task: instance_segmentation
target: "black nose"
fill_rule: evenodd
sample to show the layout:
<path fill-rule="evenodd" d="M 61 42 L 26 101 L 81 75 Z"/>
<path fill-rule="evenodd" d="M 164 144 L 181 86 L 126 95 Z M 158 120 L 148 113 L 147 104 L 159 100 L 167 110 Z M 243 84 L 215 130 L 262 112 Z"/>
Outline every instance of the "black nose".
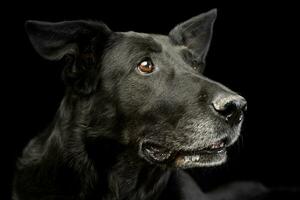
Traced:
<path fill-rule="evenodd" d="M 234 95 L 224 96 L 223 95 L 218 97 L 213 100 L 212 104 L 214 108 L 218 113 L 220 115 L 225 118 L 228 123 L 234 124 L 238 123 L 243 119 L 244 113 L 247 109 L 247 104 L 246 100 L 242 97 L 238 95 Z"/>

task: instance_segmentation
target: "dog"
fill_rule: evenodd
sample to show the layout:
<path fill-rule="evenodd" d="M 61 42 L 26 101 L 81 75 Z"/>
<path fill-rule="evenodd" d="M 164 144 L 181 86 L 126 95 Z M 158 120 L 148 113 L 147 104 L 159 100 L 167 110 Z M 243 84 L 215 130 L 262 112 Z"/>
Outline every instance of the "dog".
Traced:
<path fill-rule="evenodd" d="M 101 22 L 83 20 L 56 22 L 27 21 L 25 25 L 30 41 L 39 55 L 48 60 L 63 62 L 62 78 L 65 84 L 65 95 L 52 123 L 44 132 L 31 140 L 24 150 L 22 157 L 18 160 L 14 181 L 13 200 L 50 200 L 54 199 L 65 200 L 78 199 L 82 200 L 103 199 L 141 200 L 152 199 L 202 199 L 206 200 L 229 199 L 249 199 L 266 190 L 262 185 L 250 183 L 234 183 L 210 193 L 203 193 L 191 177 L 184 169 L 199 167 L 209 167 L 219 165 L 225 162 L 227 158 L 226 149 L 238 139 L 247 106 L 246 99 L 223 85 L 204 76 L 203 72 L 206 64 L 206 59 L 213 33 L 213 27 L 218 11 L 214 9 L 192 18 L 176 26 L 166 35 L 131 32 L 114 32 L 105 24 Z"/>

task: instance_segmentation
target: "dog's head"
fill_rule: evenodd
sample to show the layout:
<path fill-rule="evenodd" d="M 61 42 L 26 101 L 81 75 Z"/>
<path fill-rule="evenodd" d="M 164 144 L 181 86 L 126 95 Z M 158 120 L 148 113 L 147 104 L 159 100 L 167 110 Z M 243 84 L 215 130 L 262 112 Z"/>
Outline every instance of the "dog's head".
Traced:
<path fill-rule="evenodd" d="M 86 127 L 86 134 L 110 137 L 127 146 L 136 148 L 136 154 L 152 164 L 166 164 L 170 166 L 185 168 L 200 166 L 210 166 L 222 163 L 226 160 L 226 148 L 237 140 L 239 135 L 244 112 L 246 108 L 246 102 L 244 98 L 222 85 L 205 77 L 203 73 L 206 57 L 212 36 L 213 25 L 216 17 L 216 10 L 211 10 L 188 20 L 176 26 L 168 35 L 148 34 L 132 32 L 113 32 L 104 23 L 88 21 L 69 21 L 54 23 L 31 21 L 26 22 L 26 28 L 33 46 L 42 57 L 51 60 L 64 60 L 66 64 L 63 75 L 67 88 L 66 96 L 73 102 L 73 116 L 81 126 Z"/>

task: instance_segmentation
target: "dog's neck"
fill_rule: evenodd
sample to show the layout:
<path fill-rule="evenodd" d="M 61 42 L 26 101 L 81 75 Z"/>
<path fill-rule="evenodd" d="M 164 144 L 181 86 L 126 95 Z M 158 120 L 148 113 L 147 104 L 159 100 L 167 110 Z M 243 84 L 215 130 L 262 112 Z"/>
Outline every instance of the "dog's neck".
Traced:
<path fill-rule="evenodd" d="M 156 199 L 157 197 L 166 186 L 170 175 L 170 171 L 150 164 L 140 158 L 132 148 L 125 148 L 121 145 L 111 140 L 105 139 L 99 139 L 90 143 L 89 144 L 88 155 L 94 165 L 87 169 L 92 171 L 92 173 L 84 172 L 85 180 L 89 180 L 93 177 L 88 178 L 87 176 L 95 172 L 97 176 L 90 188 L 94 188 L 94 191 L 86 191 L 86 193 L 90 193 L 94 196 L 104 197 L 104 199 L 130 199 L 134 200 L 147 199 Z"/>
<path fill-rule="evenodd" d="M 156 199 L 166 186 L 170 176 L 170 171 L 151 165 L 139 157 L 136 149 L 123 146 L 115 140 L 105 137 L 92 137 L 78 138 L 79 132 L 83 132 L 87 131 L 85 125 L 72 121 L 73 119 L 69 118 L 71 110 L 65 108 L 63 102 L 59 111 L 64 113 L 58 113 L 54 127 L 54 134 L 59 136 L 66 137 L 66 139 L 62 138 L 62 141 L 65 142 L 64 147 L 67 147 L 68 157 L 75 160 L 72 161 L 74 169 L 79 174 L 82 188 L 80 195 L 83 199 L 88 199 L 97 197 L 104 199 Z M 106 124 L 102 127 L 98 127 L 99 130 L 107 130 L 110 125 Z M 71 127 L 66 125 L 71 123 Z"/>
<path fill-rule="evenodd" d="M 165 188 L 169 179 L 170 175 L 170 171 L 165 171 L 157 167 L 142 164 L 140 165 L 132 161 L 125 159 L 119 161 L 113 168 L 111 172 L 108 176 L 108 186 L 110 191 L 108 192 L 106 197 L 109 199 L 131 199 L 138 200 L 143 199 L 148 200 L 157 199 L 162 192 Z"/>

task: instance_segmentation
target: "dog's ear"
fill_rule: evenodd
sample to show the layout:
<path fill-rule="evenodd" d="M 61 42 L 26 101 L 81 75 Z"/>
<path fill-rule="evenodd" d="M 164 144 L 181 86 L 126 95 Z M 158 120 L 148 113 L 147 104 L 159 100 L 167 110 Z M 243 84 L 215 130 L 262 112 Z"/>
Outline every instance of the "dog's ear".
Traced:
<path fill-rule="evenodd" d="M 212 38 L 214 21 L 215 21 L 217 14 L 217 9 L 213 9 L 194 17 L 178 25 L 170 31 L 169 35 L 173 42 L 177 45 L 183 45 L 192 50 L 192 51 L 196 56 L 197 62 L 200 63 L 205 64 L 205 58 L 209 49 L 211 38 Z"/>
<path fill-rule="evenodd" d="M 91 92 L 92 86 L 86 82 L 91 82 L 91 80 L 85 80 L 85 75 L 87 77 L 91 70 L 95 70 L 97 59 L 101 57 L 100 52 L 107 39 L 112 32 L 104 23 L 100 22 L 79 20 L 75 21 L 54 22 L 56 23 L 49 22 L 33 21 L 26 21 L 25 26 L 27 32 L 30 40 L 35 50 L 44 58 L 50 60 L 63 60 L 66 65 L 63 72 L 63 78 L 68 85 L 77 90 L 86 93 Z M 92 77 L 88 78 L 92 80 Z"/>
<path fill-rule="evenodd" d="M 110 34 L 110 30 L 104 23 L 92 21 L 88 21 L 80 20 L 74 21 L 54 22 L 56 23 L 29 20 L 25 22 L 25 27 L 31 42 L 36 51 L 44 58 L 50 60 L 58 60 L 62 59 L 66 55 L 78 55 L 81 47 L 82 48 L 89 43 L 91 39 L 99 35 L 106 36 Z"/>

